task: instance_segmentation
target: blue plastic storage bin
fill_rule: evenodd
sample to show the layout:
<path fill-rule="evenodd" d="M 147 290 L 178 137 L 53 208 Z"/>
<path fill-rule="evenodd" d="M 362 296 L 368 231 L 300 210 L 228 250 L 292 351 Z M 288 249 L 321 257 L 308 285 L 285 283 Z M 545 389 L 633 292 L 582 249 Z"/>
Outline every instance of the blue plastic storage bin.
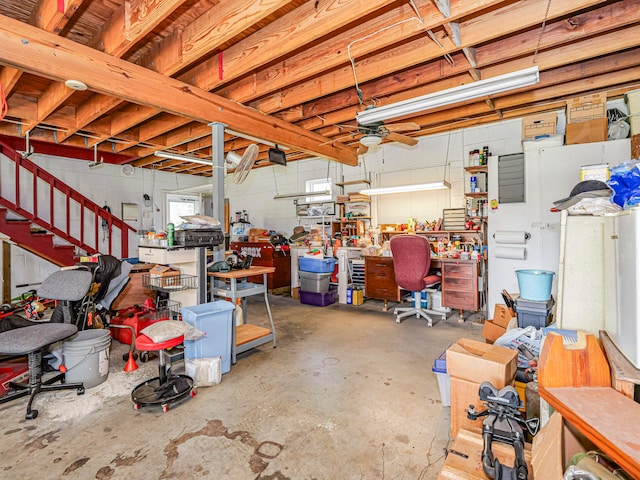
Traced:
<path fill-rule="evenodd" d="M 184 359 L 209 358 L 221 357 L 221 370 L 222 374 L 229 372 L 231 367 L 232 320 L 235 306 L 230 302 L 221 300 L 189 307 L 182 307 L 181 312 L 183 321 L 206 333 L 204 337 L 195 341 L 184 340 Z"/>
<path fill-rule="evenodd" d="M 310 258 L 305 258 L 300 258 L 299 270 L 302 271 L 316 273 L 328 273 L 334 271 L 335 260 L 333 257 L 320 259 Z"/>
<path fill-rule="evenodd" d="M 441 355 L 434 360 L 434 365 L 431 371 L 436 374 L 440 392 L 442 407 L 446 407 L 450 406 L 450 378 L 446 368 L 446 350 Z"/>

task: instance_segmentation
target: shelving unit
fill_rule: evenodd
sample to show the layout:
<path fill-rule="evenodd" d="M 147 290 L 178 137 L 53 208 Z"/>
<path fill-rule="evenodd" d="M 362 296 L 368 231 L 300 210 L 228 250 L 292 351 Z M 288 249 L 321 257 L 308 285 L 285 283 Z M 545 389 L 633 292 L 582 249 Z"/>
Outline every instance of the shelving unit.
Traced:
<path fill-rule="evenodd" d="M 364 235 L 368 227 L 367 223 L 371 223 L 371 214 L 370 199 L 361 199 L 338 202 L 335 203 L 339 206 L 340 232 L 347 232 L 349 236 L 359 236 Z M 360 214 L 355 216 L 350 216 L 348 210 L 348 205 L 357 203 L 367 204 L 368 208 L 364 215 Z M 371 182 L 365 179 L 342 182 L 336 182 L 335 185 L 341 189 L 341 195 L 345 195 L 344 188 L 346 186 L 363 184 L 370 187 Z"/>
<path fill-rule="evenodd" d="M 323 244 L 326 239 L 331 237 L 334 231 L 334 225 L 337 229 L 337 222 L 335 222 L 335 217 L 331 215 L 323 215 L 321 216 L 298 216 L 297 218 L 298 224 L 303 226 L 310 230 L 313 229 L 318 229 L 321 233 Z"/>

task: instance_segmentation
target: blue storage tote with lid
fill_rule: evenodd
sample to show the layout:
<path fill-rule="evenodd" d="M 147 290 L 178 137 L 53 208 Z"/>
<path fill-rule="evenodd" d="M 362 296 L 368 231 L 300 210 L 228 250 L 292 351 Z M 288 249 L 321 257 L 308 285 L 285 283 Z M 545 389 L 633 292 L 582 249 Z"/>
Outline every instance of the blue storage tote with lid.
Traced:
<path fill-rule="evenodd" d="M 221 300 L 180 309 L 183 321 L 206 333 L 203 338 L 196 340 L 184 340 L 184 359 L 209 358 L 221 357 L 221 370 L 223 374 L 229 372 L 231 367 L 231 349 L 234 307 L 233 303 Z"/>
<path fill-rule="evenodd" d="M 328 273 L 334 271 L 335 259 L 332 257 L 319 259 L 313 258 L 300 257 L 299 270 L 302 271 L 316 273 Z"/>
<path fill-rule="evenodd" d="M 442 407 L 446 407 L 450 406 L 450 378 L 446 368 L 446 349 L 434 361 L 434 365 L 431 371 L 436 374 L 440 392 Z"/>

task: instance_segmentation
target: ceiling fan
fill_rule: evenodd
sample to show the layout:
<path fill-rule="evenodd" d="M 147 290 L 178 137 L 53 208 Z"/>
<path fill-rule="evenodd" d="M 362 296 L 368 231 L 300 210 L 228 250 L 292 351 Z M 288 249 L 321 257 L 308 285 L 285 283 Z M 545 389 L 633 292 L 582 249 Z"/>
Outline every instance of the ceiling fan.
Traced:
<path fill-rule="evenodd" d="M 245 181 L 255 164 L 259 151 L 259 147 L 255 144 L 250 144 L 245 150 L 241 157 L 233 152 L 229 152 L 226 157 L 227 162 L 231 165 L 234 171 L 233 179 L 236 184 L 240 184 Z"/>
<path fill-rule="evenodd" d="M 407 122 L 385 125 L 384 122 L 375 122 L 370 124 L 346 125 L 338 125 L 339 128 L 344 128 L 353 129 L 354 131 L 348 135 L 336 138 L 326 143 L 331 143 L 359 136 L 359 141 L 360 145 L 357 151 L 362 154 L 367 152 L 368 148 L 381 144 L 383 139 L 387 139 L 396 142 L 409 146 L 413 146 L 419 143 L 417 139 L 396 132 L 411 131 L 416 131 L 420 130 L 420 126 L 413 122 Z"/>

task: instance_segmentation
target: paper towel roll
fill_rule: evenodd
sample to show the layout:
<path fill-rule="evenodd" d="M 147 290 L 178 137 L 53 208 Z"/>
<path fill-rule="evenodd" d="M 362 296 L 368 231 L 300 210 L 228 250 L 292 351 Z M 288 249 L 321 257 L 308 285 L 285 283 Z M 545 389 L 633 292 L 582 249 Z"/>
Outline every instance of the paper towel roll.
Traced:
<path fill-rule="evenodd" d="M 524 260 L 526 259 L 526 247 L 507 247 L 501 246 L 495 248 L 495 257 L 498 258 Z"/>
<path fill-rule="evenodd" d="M 497 231 L 494 235 L 495 242 L 498 244 L 525 244 L 528 238 L 530 237 L 528 233 L 523 231 Z"/>

